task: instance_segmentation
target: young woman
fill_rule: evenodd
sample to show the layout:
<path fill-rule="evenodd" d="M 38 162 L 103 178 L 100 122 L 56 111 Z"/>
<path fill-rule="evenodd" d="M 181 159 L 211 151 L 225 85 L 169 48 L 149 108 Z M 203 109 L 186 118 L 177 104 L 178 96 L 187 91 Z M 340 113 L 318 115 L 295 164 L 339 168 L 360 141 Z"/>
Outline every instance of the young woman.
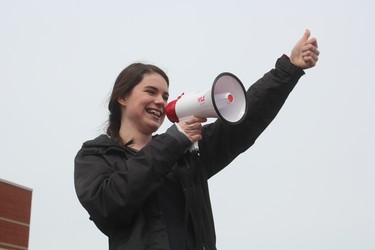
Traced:
<path fill-rule="evenodd" d="M 247 90 L 248 106 L 246 118 L 240 124 L 232 125 L 227 124 L 218 119 L 213 123 L 202 126 L 207 118 L 195 117 L 172 125 L 165 133 L 153 135 L 161 125 L 165 117 L 165 109 L 168 98 L 169 81 L 167 75 L 159 68 L 153 65 L 137 63 L 130 65 L 122 71 L 115 82 L 109 104 L 109 123 L 107 132 L 93 140 L 85 142 L 75 158 L 75 187 L 79 200 L 97 226 L 109 239 L 109 249 L 127 249 L 131 250 L 144 249 L 216 249 L 216 239 L 207 180 L 225 167 L 236 157 L 250 147 L 274 118 L 306 69 L 315 66 L 319 54 L 316 38 L 310 38 L 310 33 L 307 29 L 304 35 L 293 48 L 290 57 L 284 55 L 277 60 L 275 68 L 266 74 Z M 188 148 L 198 140 L 200 154 L 190 153 Z"/>

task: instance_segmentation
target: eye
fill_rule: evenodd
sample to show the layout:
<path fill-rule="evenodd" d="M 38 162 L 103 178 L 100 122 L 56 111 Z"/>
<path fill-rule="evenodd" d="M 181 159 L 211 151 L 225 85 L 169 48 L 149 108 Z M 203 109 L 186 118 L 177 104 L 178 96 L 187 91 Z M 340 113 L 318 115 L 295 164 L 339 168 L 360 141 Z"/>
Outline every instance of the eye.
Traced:
<path fill-rule="evenodd" d="M 168 102 L 169 96 L 170 95 L 163 95 L 163 98 L 165 102 Z"/>
<path fill-rule="evenodd" d="M 146 89 L 145 92 L 151 95 L 155 95 L 156 91 L 152 89 Z"/>

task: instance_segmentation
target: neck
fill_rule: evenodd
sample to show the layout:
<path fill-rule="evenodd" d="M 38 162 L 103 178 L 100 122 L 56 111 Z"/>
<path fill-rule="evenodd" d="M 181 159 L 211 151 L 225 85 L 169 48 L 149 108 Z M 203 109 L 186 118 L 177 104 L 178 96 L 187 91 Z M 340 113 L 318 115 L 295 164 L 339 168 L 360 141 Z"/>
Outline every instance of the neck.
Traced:
<path fill-rule="evenodd" d="M 120 129 L 119 134 L 123 142 L 126 143 L 132 140 L 134 142 L 128 146 L 131 148 L 137 150 L 139 150 L 149 143 L 152 138 L 152 134 L 145 134 L 136 129 L 134 129 L 131 127 L 125 125 L 121 125 Z"/>

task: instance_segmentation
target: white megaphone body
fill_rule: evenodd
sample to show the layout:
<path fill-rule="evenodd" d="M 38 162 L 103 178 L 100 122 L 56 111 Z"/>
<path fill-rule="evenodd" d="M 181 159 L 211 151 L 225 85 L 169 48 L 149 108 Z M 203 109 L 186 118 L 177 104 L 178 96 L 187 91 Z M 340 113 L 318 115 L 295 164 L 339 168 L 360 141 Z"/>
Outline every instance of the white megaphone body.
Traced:
<path fill-rule="evenodd" d="M 208 118 L 220 118 L 225 122 L 231 124 L 236 124 L 242 121 L 247 111 L 247 101 L 245 89 L 240 80 L 234 75 L 231 73 L 225 72 L 218 75 L 210 89 L 193 93 L 180 95 L 177 99 L 170 102 L 166 107 L 166 115 L 171 122 L 178 122 L 182 120 L 185 120 L 193 116 L 196 116 Z M 198 144 L 196 143 L 192 146 L 191 151 L 198 149 Z"/>

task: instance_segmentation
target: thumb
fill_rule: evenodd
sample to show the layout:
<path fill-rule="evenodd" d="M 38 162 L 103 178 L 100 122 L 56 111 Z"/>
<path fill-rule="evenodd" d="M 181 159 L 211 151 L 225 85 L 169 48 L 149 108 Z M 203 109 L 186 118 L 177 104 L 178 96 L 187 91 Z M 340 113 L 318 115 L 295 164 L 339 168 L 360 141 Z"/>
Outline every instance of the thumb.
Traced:
<path fill-rule="evenodd" d="M 302 37 L 299 42 L 301 43 L 305 43 L 309 38 L 311 34 L 309 29 L 306 29 Z"/>

